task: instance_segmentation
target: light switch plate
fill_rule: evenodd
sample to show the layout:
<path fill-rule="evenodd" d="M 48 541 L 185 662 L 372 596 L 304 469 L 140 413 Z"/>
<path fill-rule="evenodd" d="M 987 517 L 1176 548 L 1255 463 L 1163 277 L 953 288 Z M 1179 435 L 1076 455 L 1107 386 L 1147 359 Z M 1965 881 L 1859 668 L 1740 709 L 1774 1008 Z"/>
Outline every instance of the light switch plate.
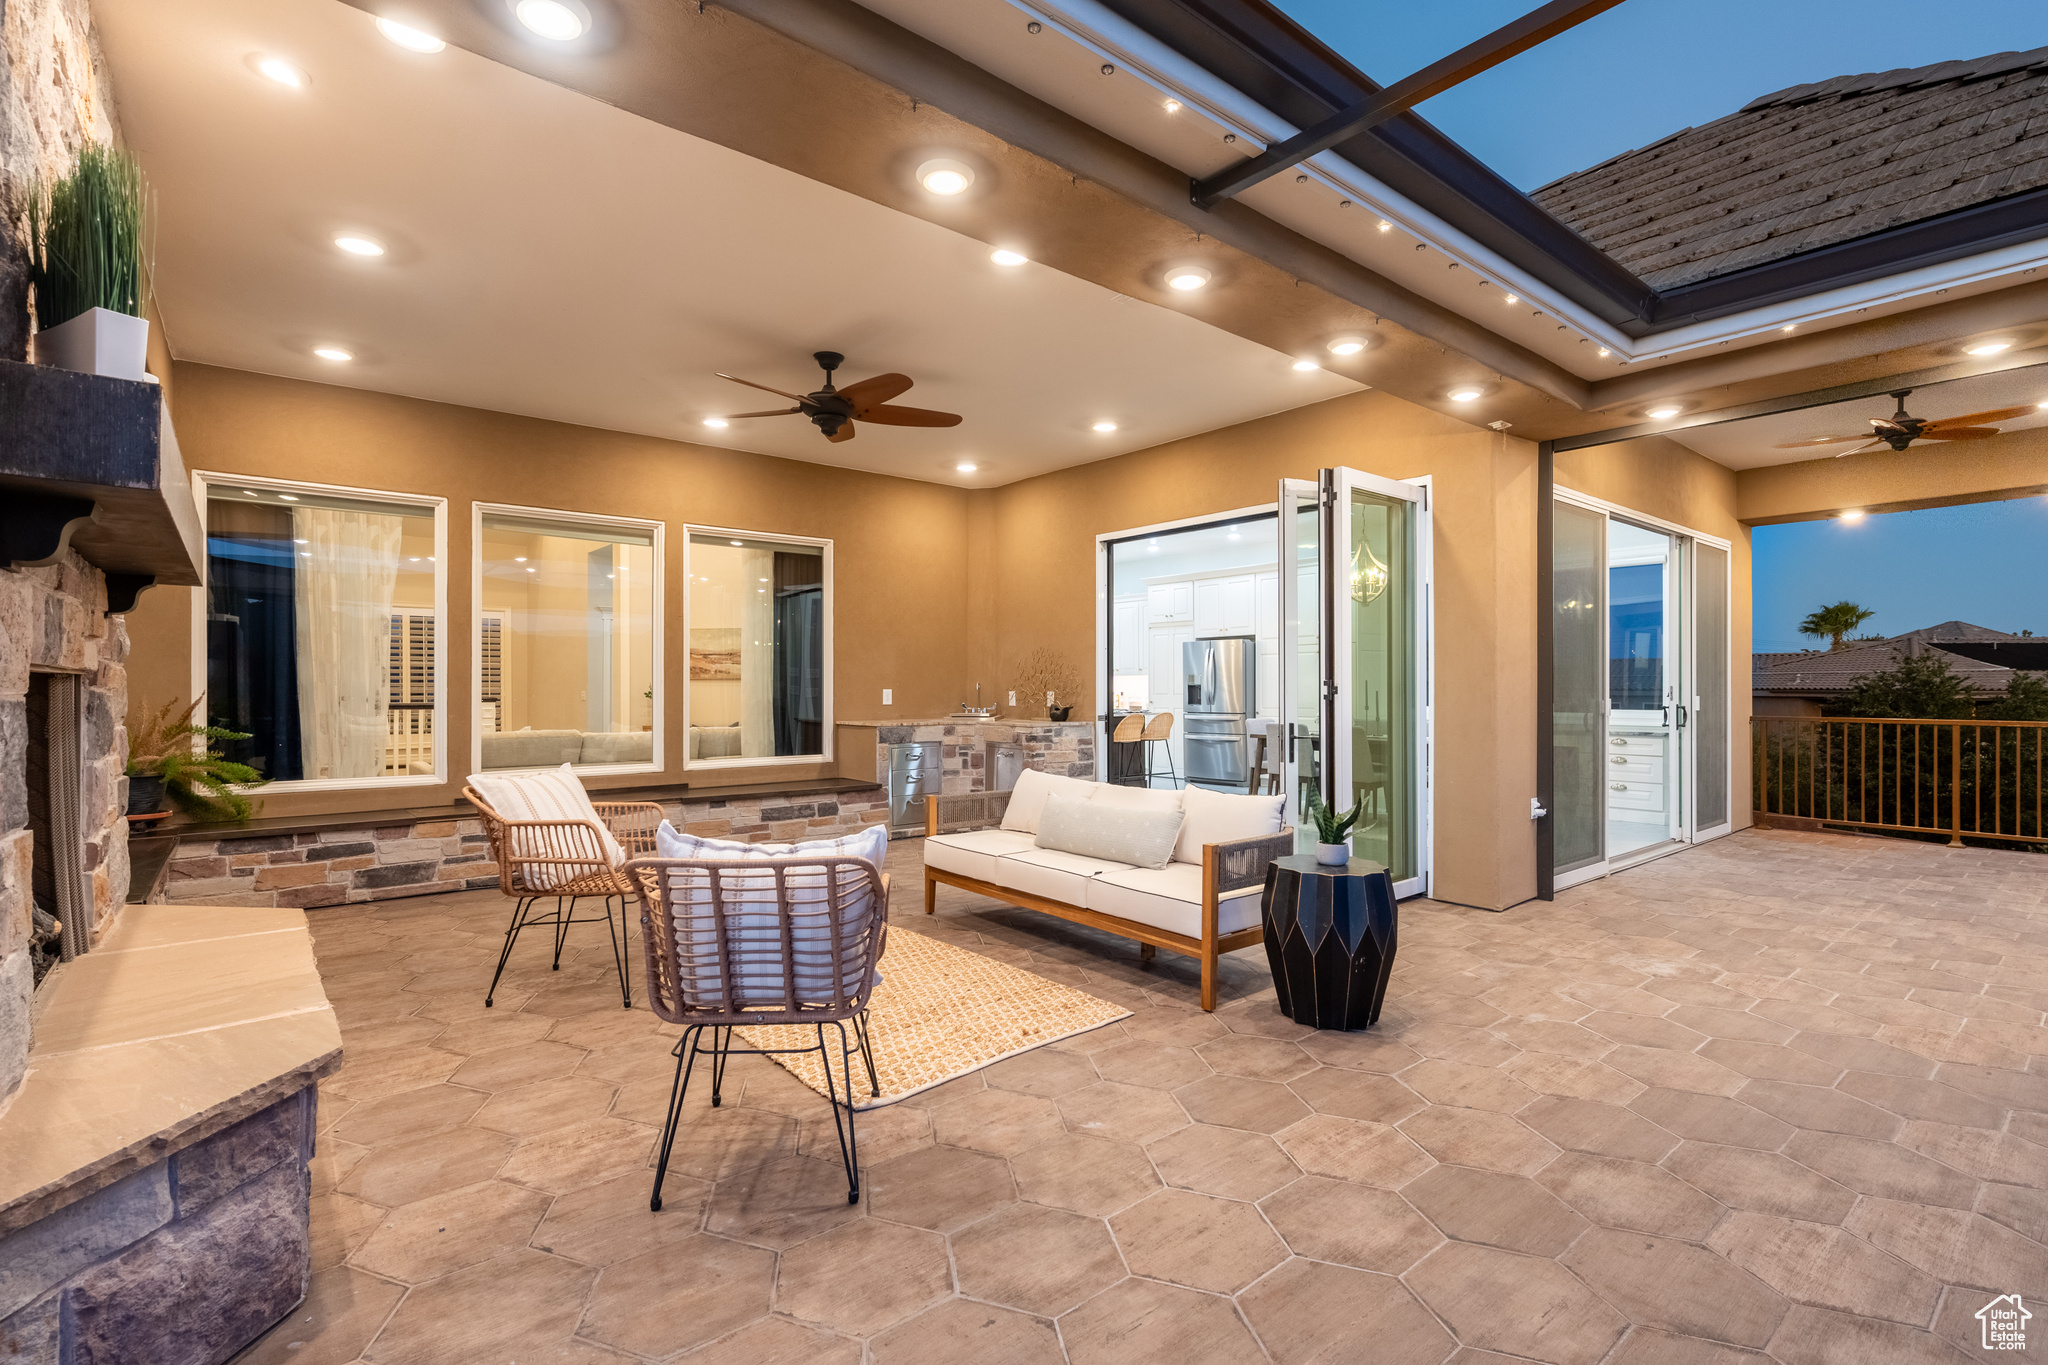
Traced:
<path fill-rule="evenodd" d="M 883 689 L 882 696 L 882 705 L 893 705 L 893 689 Z"/>
<path fill-rule="evenodd" d="M 1017 693 L 1013 690 L 1008 693 L 1008 704 L 1014 707 L 1017 703 L 1016 698 Z"/>

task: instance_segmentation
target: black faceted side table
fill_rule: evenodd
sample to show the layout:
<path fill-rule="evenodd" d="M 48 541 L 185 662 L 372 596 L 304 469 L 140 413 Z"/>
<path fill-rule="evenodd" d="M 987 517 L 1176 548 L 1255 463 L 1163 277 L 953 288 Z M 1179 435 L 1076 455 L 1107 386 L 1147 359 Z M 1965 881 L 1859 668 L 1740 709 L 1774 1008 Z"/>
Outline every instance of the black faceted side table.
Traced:
<path fill-rule="evenodd" d="M 1302 854 L 1277 859 L 1268 869 L 1262 904 L 1264 941 L 1281 1009 L 1299 1024 L 1330 1030 L 1358 1030 L 1378 1021 L 1396 949 L 1397 909 L 1392 878 L 1381 864 L 1354 858 L 1344 867 L 1320 865 L 1312 855 Z"/>

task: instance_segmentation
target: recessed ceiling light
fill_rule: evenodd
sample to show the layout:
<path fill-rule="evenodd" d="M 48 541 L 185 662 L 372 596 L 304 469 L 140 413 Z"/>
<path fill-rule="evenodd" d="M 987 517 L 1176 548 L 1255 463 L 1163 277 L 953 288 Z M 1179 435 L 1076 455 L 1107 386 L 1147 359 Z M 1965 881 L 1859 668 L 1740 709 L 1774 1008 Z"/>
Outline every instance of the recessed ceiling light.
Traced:
<path fill-rule="evenodd" d="M 1327 348 L 1331 353 L 1340 356 L 1356 355 L 1366 349 L 1367 343 L 1362 336 L 1348 335 L 1336 338 L 1328 343 Z"/>
<path fill-rule="evenodd" d="M 1112 421 L 1097 421 L 1092 426 L 1092 430 L 1099 433 L 1109 433 L 1118 430 L 1118 424 Z"/>
<path fill-rule="evenodd" d="M 261 74 L 278 83 L 296 89 L 304 88 L 309 82 L 305 72 L 290 62 L 276 56 L 263 56 L 256 61 L 256 68 Z"/>
<path fill-rule="evenodd" d="M 743 541 L 735 539 L 730 541 L 730 544 L 737 547 L 743 546 Z"/>
<path fill-rule="evenodd" d="M 729 423 L 726 419 L 715 417 L 711 417 L 703 420 L 703 425 L 708 428 L 717 429 L 723 429 L 728 427 Z"/>
<path fill-rule="evenodd" d="M 1796 324 L 1788 324 L 1781 327 L 1781 333 L 1790 333 L 1796 330 Z"/>
<path fill-rule="evenodd" d="M 2044 410 L 2048 410 L 2048 401 L 2043 401 L 2037 404 L 2037 409 Z"/>
<path fill-rule="evenodd" d="M 1474 401 L 1482 396 L 1483 392 L 1480 388 L 1467 386 L 1451 390 L 1447 396 L 1451 401 L 1462 403 Z"/>
<path fill-rule="evenodd" d="M 1011 267 L 1020 266 L 1028 262 L 1028 257 L 1018 252 L 1004 248 L 1000 248 L 992 252 L 990 259 L 999 266 Z"/>
<path fill-rule="evenodd" d="M 336 235 L 333 241 L 336 247 L 350 254 L 366 257 L 380 257 L 386 253 L 386 249 L 381 243 L 366 237 L 350 234 Z"/>
<path fill-rule="evenodd" d="M 1171 114 L 1177 113 L 1182 107 L 1179 101 L 1172 99 L 1166 99 L 1162 107 L 1166 113 Z"/>
<path fill-rule="evenodd" d="M 1670 419 L 1680 414 L 1682 409 L 1679 405 L 1666 404 L 1647 410 L 1646 415 L 1653 420 L 1661 421 Z"/>
<path fill-rule="evenodd" d="M 1601 357 L 1606 357 L 1610 355 L 1610 349 L 1605 347 L 1600 347 L 1597 354 Z"/>
<path fill-rule="evenodd" d="M 416 563 L 421 562 L 419 557 L 415 556 L 413 557 L 409 557 L 409 562 Z"/>
<path fill-rule="evenodd" d="M 566 42 L 583 36 L 590 26 L 589 14 L 577 0 L 517 0 L 513 10 L 520 23 L 536 35 L 551 41 Z"/>
<path fill-rule="evenodd" d="M 1292 367 L 1296 372 L 1309 372 L 1319 370 L 1321 367 L 1319 363 L 1313 360 L 1304 358 L 1294 361 Z"/>
<path fill-rule="evenodd" d="M 299 500 L 296 495 L 284 494 L 279 494 L 280 500 L 290 502 L 295 502 Z"/>
<path fill-rule="evenodd" d="M 258 491 L 245 489 L 243 491 L 246 496 L 255 497 L 259 496 Z"/>
<path fill-rule="evenodd" d="M 529 566 L 525 571 L 529 573 L 535 573 L 538 571 L 533 567 Z"/>
<path fill-rule="evenodd" d="M 338 347 L 328 346 L 315 347 L 313 353 L 316 357 L 333 362 L 347 362 L 354 358 L 350 351 Z"/>
<path fill-rule="evenodd" d="M 1193 266 L 1184 266 L 1171 269 L 1165 278 L 1168 286 L 1176 291 L 1187 292 L 1201 289 L 1210 281 L 1211 275 L 1208 270 Z"/>
<path fill-rule="evenodd" d="M 1518 303 L 1519 301 L 1517 296 L 1510 294 L 1504 297 L 1504 304 L 1511 305 Z"/>
<path fill-rule="evenodd" d="M 521 563 L 525 563 L 527 557 L 522 556 L 514 557 L 514 562 Z"/>
<path fill-rule="evenodd" d="M 1965 348 L 1967 354 L 1974 356 L 1990 356 L 1999 354 L 2011 348 L 2011 341 L 1998 340 L 1979 343 Z"/>
<path fill-rule="evenodd" d="M 1390 231 L 1393 225 L 1388 221 L 1382 220 L 1378 222 L 1377 227 L 1380 232 L 1385 232 Z"/>
<path fill-rule="evenodd" d="M 950 159 L 940 158 L 926 161 L 917 168 L 915 180 L 929 192 L 943 196 L 958 195 L 971 186 L 975 178 L 974 170 L 964 163 Z"/>
<path fill-rule="evenodd" d="M 425 54 L 437 53 L 445 49 L 446 43 L 435 35 L 402 25 L 386 18 L 380 18 L 375 22 L 379 32 L 390 41 L 410 51 Z"/>
<path fill-rule="evenodd" d="M 1846 522 L 1857 522 L 1865 518 L 1866 513 L 1860 509 L 1850 509 L 1839 513 L 1839 519 Z"/>
<path fill-rule="evenodd" d="M 295 538 L 294 543 L 303 545 L 311 542 L 306 538 Z"/>
<path fill-rule="evenodd" d="M 959 463 L 955 467 L 957 472 L 966 473 L 973 473 L 977 471 L 978 467 L 976 463 L 969 461 L 964 461 Z"/>

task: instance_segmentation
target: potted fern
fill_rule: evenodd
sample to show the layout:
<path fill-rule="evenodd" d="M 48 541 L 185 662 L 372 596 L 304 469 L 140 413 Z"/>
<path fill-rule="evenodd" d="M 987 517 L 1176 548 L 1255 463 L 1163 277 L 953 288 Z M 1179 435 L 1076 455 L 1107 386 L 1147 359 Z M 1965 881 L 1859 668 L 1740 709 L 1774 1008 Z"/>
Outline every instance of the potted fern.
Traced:
<path fill-rule="evenodd" d="M 1317 828 L 1318 838 L 1316 857 L 1318 864 L 1326 866 L 1347 866 L 1351 857 L 1349 836 L 1362 811 L 1362 798 L 1346 813 L 1341 814 L 1331 809 L 1323 800 L 1319 791 L 1312 788 L 1306 794 L 1306 812 Z"/>
<path fill-rule="evenodd" d="M 196 701 L 179 710 L 174 700 L 153 711 L 143 710 L 129 717 L 129 748 L 126 772 L 130 780 L 128 814 L 135 815 L 159 811 L 165 797 L 184 815 L 201 822 L 246 821 L 255 813 L 256 805 L 237 788 L 261 785 L 266 781 L 255 769 L 229 759 L 216 750 L 215 743 L 251 738 L 247 733 L 193 723 Z"/>
<path fill-rule="evenodd" d="M 148 325 L 143 316 L 150 298 L 150 263 L 146 246 L 147 188 L 137 162 L 125 152 L 95 144 L 84 147 L 71 174 L 53 182 L 38 181 L 30 187 L 26 212 L 31 276 L 37 313 L 36 358 L 42 364 L 145 383 Z"/>

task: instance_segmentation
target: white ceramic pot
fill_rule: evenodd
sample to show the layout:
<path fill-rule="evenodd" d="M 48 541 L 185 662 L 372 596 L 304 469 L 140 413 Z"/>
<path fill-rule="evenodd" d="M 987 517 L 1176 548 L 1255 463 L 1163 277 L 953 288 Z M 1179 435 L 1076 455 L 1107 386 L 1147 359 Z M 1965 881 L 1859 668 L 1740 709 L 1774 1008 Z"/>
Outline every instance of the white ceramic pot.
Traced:
<path fill-rule="evenodd" d="M 1351 859 L 1351 849 L 1347 843 L 1319 843 L 1316 847 L 1316 857 L 1318 864 L 1326 866 L 1346 866 Z"/>
<path fill-rule="evenodd" d="M 153 382 L 145 369 L 149 325 L 146 320 L 97 307 L 63 323 L 36 332 L 36 359 L 38 363 L 102 376 L 141 382 Z"/>

